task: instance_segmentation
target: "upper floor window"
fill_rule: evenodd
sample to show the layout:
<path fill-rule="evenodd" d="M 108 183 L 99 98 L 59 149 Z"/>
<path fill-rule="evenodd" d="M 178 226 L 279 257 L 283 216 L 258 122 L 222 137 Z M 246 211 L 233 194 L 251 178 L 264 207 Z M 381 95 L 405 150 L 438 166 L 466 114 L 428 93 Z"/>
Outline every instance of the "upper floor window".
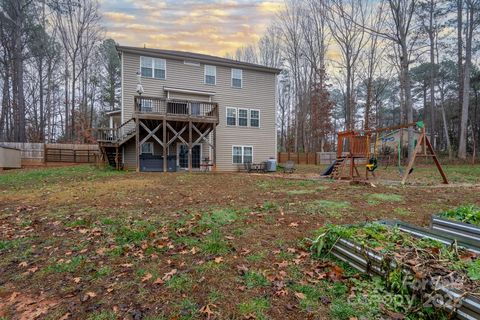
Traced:
<path fill-rule="evenodd" d="M 260 111 L 255 109 L 250 109 L 250 126 L 253 127 L 259 127 L 260 125 Z"/>
<path fill-rule="evenodd" d="M 209 65 L 205 65 L 205 84 L 215 85 L 216 83 L 216 67 L 214 66 Z"/>
<path fill-rule="evenodd" d="M 235 126 L 236 124 L 236 108 L 227 108 L 227 125 L 231 126 Z"/>
<path fill-rule="evenodd" d="M 248 109 L 238 109 L 238 125 L 241 126 L 245 127 L 248 126 Z"/>
<path fill-rule="evenodd" d="M 243 71 L 240 69 L 231 69 L 232 79 L 232 87 L 237 88 L 242 88 L 242 84 L 243 80 L 242 79 L 243 75 Z"/>
<path fill-rule="evenodd" d="M 165 59 L 146 57 L 141 56 L 140 58 L 141 70 L 141 74 L 144 78 L 145 77 L 160 79 L 166 79 L 166 61 Z"/>

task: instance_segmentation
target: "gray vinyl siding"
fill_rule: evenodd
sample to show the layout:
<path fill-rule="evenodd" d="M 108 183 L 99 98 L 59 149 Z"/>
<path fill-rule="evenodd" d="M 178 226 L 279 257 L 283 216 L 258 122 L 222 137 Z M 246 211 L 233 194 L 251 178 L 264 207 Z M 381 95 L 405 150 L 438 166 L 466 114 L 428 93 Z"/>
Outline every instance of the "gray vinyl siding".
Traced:
<path fill-rule="evenodd" d="M 231 67 L 216 65 L 216 85 L 209 85 L 204 83 L 204 63 L 199 66 L 184 65 L 183 60 L 166 59 L 166 80 L 147 78 L 142 78 L 142 83 L 144 90 L 144 96 L 152 96 L 167 97 L 163 89 L 164 86 L 184 89 L 216 92 L 211 101 L 219 103 L 219 124 L 217 128 L 217 170 L 222 171 L 235 171 L 239 166 L 232 164 L 232 146 L 236 145 L 253 146 L 253 162 L 264 161 L 271 157 L 276 157 L 275 98 L 276 75 L 274 73 L 241 68 L 243 72 L 243 79 L 242 88 L 231 88 Z M 137 74 L 140 64 L 140 55 L 122 52 L 123 70 L 122 122 L 126 121 L 132 117 L 137 80 Z M 260 128 L 238 127 L 226 127 L 226 107 L 254 109 L 260 110 Z M 135 141 L 133 140 L 125 146 L 125 165 L 131 168 L 135 168 Z M 198 100 L 207 101 L 208 97 L 191 94 L 170 93 L 170 98 Z M 207 157 L 209 152 L 208 144 L 204 143 L 202 157 Z"/>

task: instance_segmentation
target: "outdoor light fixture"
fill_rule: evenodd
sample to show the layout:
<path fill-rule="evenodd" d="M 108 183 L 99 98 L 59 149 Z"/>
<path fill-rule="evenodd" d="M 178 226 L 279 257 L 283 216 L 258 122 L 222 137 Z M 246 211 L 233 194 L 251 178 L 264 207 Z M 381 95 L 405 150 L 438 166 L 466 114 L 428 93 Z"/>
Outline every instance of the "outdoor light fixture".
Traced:
<path fill-rule="evenodd" d="M 141 96 L 144 92 L 143 85 L 142 87 L 141 80 L 141 76 L 140 72 L 137 71 L 137 87 L 136 92 Z"/>

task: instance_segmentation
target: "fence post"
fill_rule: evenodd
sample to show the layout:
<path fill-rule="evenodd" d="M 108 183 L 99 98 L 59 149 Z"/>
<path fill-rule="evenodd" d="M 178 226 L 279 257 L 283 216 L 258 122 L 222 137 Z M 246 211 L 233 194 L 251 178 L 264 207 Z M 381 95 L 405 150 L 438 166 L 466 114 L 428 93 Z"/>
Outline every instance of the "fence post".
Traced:
<path fill-rule="evenodd" d="M 47 150 L 46 143 L 43 144 L 44 153 L 43 160 L 44 164 L 46 164 L 47 160 Z"/>

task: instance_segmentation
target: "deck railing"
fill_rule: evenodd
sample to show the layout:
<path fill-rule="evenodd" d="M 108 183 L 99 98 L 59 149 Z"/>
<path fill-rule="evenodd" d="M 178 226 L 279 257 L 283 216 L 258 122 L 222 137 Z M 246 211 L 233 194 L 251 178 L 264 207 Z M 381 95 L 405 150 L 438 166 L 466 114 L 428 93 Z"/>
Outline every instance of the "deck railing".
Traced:
<path fill-rule="evenodd" d="M 218 120 L 218 107 L 217 103 L 200 101 L 187 100 L 169 99 L 158 97 L 135 96 L 134 101 L 134 111 L 139 114 L 153 114 L 177 116 L 200 118 Z"/>
<path fill-rule="evenodd" d="M 115 143 L 119 141 L 127 136 L 135 130 L 135 126 L 134 119 L 132 118 L 116 128 L 97 128 L 97 141 L 102 142 L 106 142 Z"/>

